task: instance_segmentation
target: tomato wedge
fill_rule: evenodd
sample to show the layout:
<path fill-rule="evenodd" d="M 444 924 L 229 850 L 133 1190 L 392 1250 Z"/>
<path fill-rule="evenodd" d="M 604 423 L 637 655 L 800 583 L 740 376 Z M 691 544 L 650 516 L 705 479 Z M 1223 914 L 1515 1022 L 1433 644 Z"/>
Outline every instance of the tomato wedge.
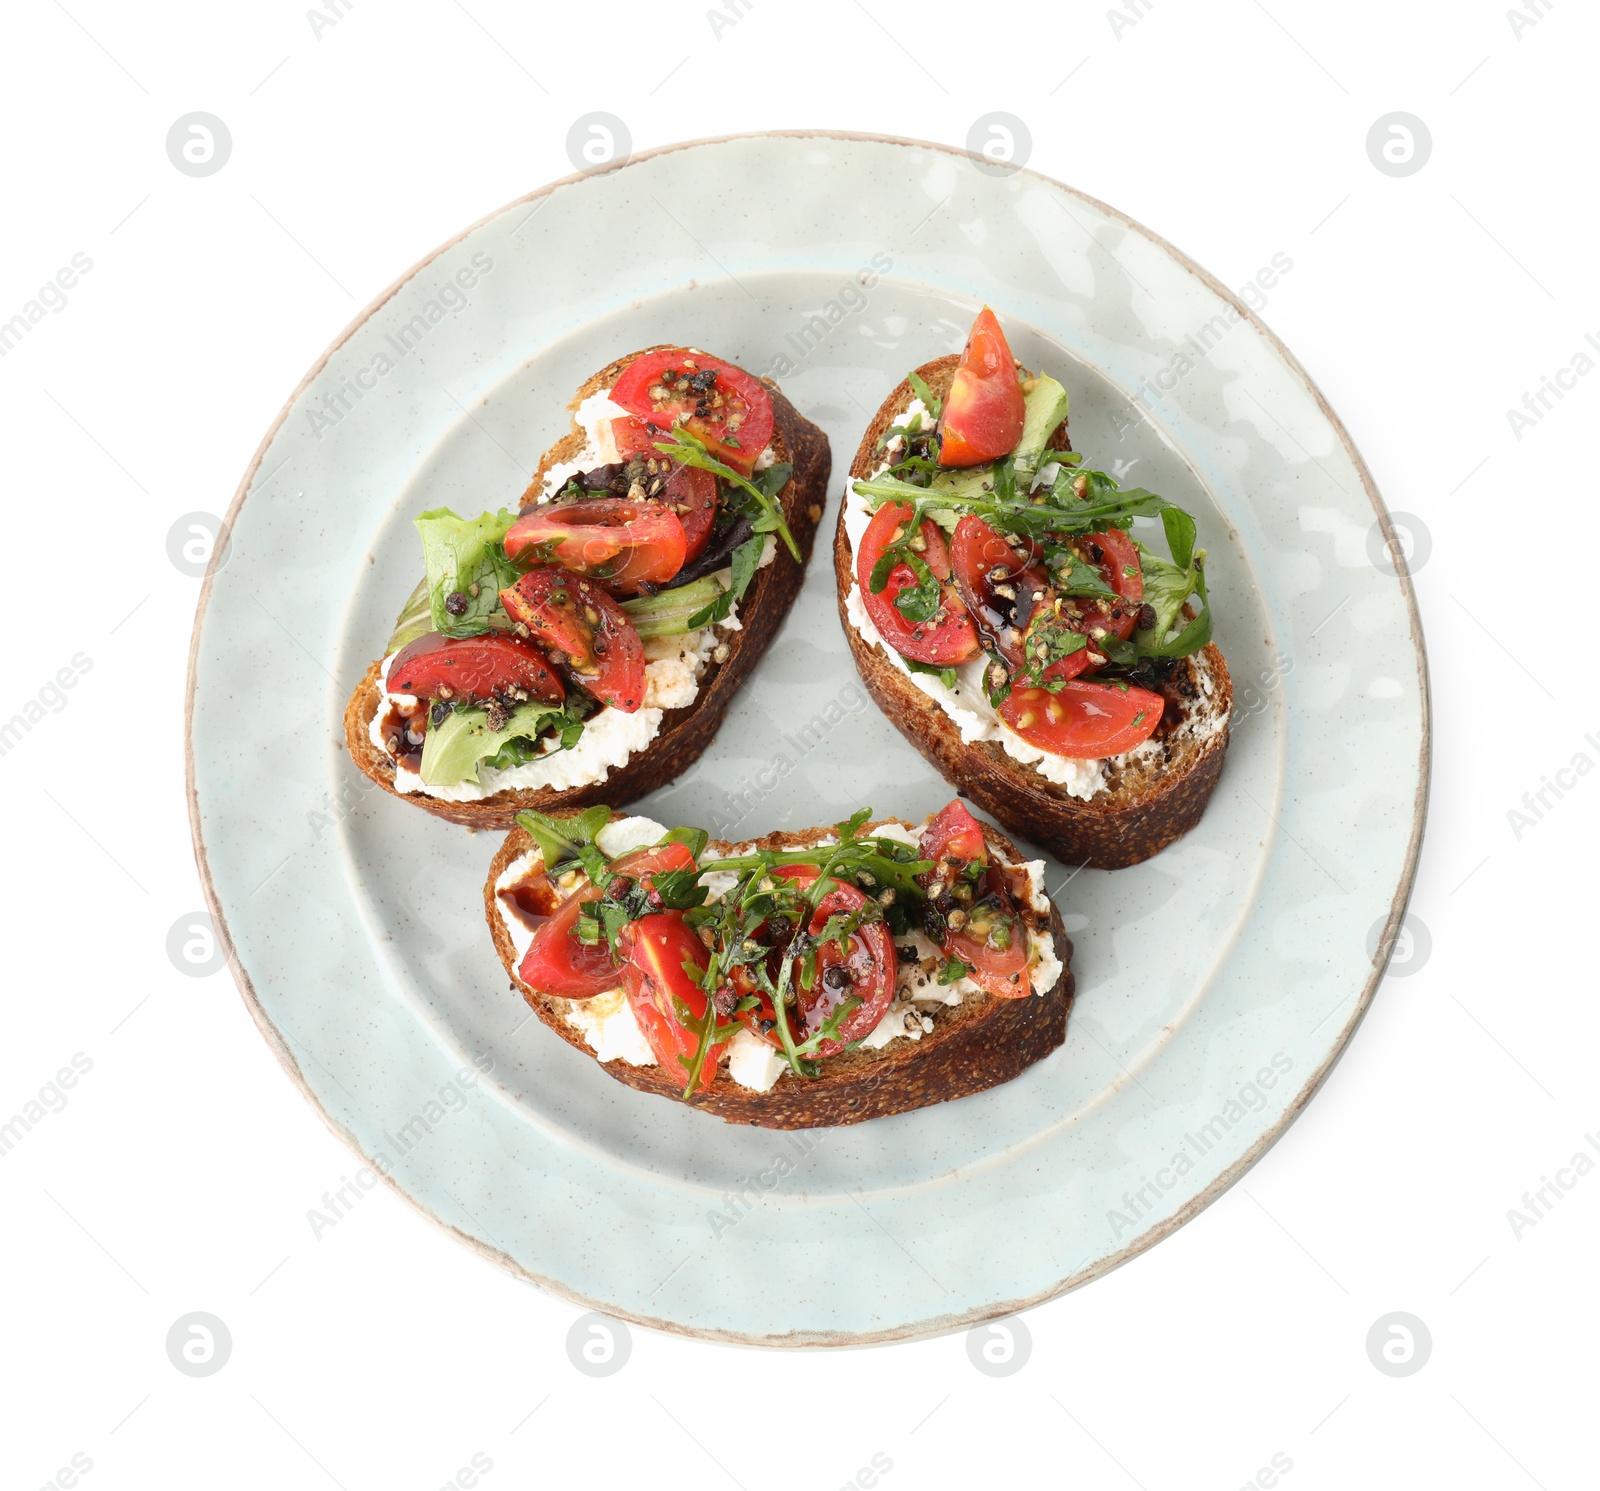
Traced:
<path fill-rule="evenodd" d="M 1092 533 L 1072 541 L 1072 546 L 1086 562 L 1096 566 L 1105 582 L 1118 596 L 1117 602 L 1082 600 L 1083 620 L 1074 626 L 1088 634 L 1100 626 L 1126 641 L 1135 629 L 1143 599 L 1142 570 L 1136 545 L 1127 533 L 1118 528 Z"/>
<path fill-rule="evenodd" d="M 1021 667 L 1025 659 L 1023 635 L 1033 615 L 1044 605 L 1053 604 L 1053 593 L 1043 570 L 1026 551 L 1014 550 L 997 531 L 978 517 L 969 515 L 959 520 L 952 539 L 952 565 L 959 592 L 983 642 L 1000 654 L 1013 669 Z"/>
<path fill-rule="evenodd" d="M 939 461 L 944 467 L 967 467 L 999 459 L 1017 447 L 1025 424 L 1025 404 L 1014 358 L 994 313 L 986 305 L 976 318 L 943 405 L 939 426 L 941 439 Z"/>
<path fill-rule="evenodd" d="M 857 556 L 857 575 L 865 609 L 885 642 L 903 656 L 928 664 L 955 665 L 978 654 L 978 637 L 956 586 L 952 583 L 949 550 L 939 526 L 930 519 L 924 519 L 919 534 L 925 545 L 920 556 L 941 584 L 939 609 L 928 621 L 911 622 L 895 602 L 902 591 L 919 583 L 914 569 L 903 560 L 892 565 L 882 591 L 872 591 L 871 576 L 885 548 L 901 537 L 914 511 L 910 505 L 890 502 L 879 508 L 862 537 Z"/>
<path fill-rule="evenodd" d="M 819 1042 L 815 1055 L 829 1057 L 870 1033 L 883 1018 L 895 996 L 898 977 L 897 955 L 888 929 L 882 920 L 862 925 L 848 935 L 843 952 L 835 940 L 816 949 L 812 988 L 800 987 L 800 959 L 794 967 L 797 1000 L 793 1006 L 800 1028 L 791 1032 L 797 1045 L 816 1033 L 844 1000 L 855 996 L 862 1001 L 839 1026 L 838 1037 Z M 863 908 L 868 898 L 851 884 L 838 883 L 820 899 L 807 928 L 812 935 L 820 934 L 833 914 L 848 915 Z M 763 996 L 760 1005 L 739 1015 L 752 1033 L 779 1049 L 783 1043 L 776 1029 L 771 1000 Z M 781 866 L 775 873 L 805 888 L 814 882 L 820 872 L 814 865 Z M 775 952 L 768 965 L 775 974 L 779 959 Z"/>
<path fill-rule="evenodd" d="M 550 916 L 538 924 L 519 968 L 519 979 L 534 990 L 574 999 L 590 997 L 619 986 L 619 971 L 605 942 L 586 944 L 573 935 L 583 905 L 601 899 L 604 892 L 588 883 L 559 904 Z M 653 874 L 694 867 L 693 857 L 685 845 L 672 843 L 635 850 L 615 860 L 610 867 L 614 875 L 636 879 L 649 888 Z"/>
<path fill-rule="evenodd" d="M 661 585 L 678 573 L 686 559 L 686 535 L 680 519 L 663 503 L 602 497 L 592 499 L 543 504 L 522 516 L 508 531 L 504 539 L 507 556 L 513 560 L 555 562 L 568 569 L 602 580 L 617 594 L 636 594 L 645 584 Z"/>
<path fill-rule="evenodd" d="M 521 577 L 515 585 L 499 592 L 502 604 L 512 620 L 528 627 L 533 636 L 549 650 L 550 660 L 604 703 L 627 713 L 637 711 L 643 700 L 645 686 L 642 642 L 628 617 L 598 583 L 562 568 L 539 566 Z"/>
<path fill-rule="evenodd" d="M 680 422 L 707 445 L 710 454 L 747 477 L 753 472 L 755 462 L 770 441 L 774 427 L 771 397 L 758 379 L 728 363 L 685 348 L 668 348 L 642 354 L 624 371 L 610 395 L 612 401 L 635 416 L 665 429 Z"/>
<path fill-rule="evenodd" d="M 918 878 L 933 902 L 944 930 L 941 951 L 971 967 L 974 980 L 989 993 L 1002 998 L 1020 998 L 1033 993 L 1028 971 L 1027 933 L 1001 868 L 992 864 L 980 826 L 960 800 L 954 800 L 928 823 L 921 835 L 921 857 L 934 861 L 934 868 Z"/>
<path fill-rule="evenodd" d="M 626 463 L 637 455 L 656 462 L 668 473 L 660 491 L 651 490 L 648 495 L 659 501 L 678 517 L 683 527 L 686 546 L 686 562 L 699 556 L 709 539 L 717 507 L 717 481 L 711 473 L 672 461 L 656 449 L 655 442 L 662 437 L 662 432 L 644 421 L 631 417 L 611 420 L 611 430 L 619 461 Z"/>
<path fill-rule="evenodd" d="M 565 900 L 536 929 L 517 973 L 523 983 L 537 991 L 571 999 L 588 998 L 618 986 L 618 971 L 606 943 L 586 944 L 573 935 L 583 904 L 600 899 L 601 891 L 588 885 Z"/>
<path fill-rule="evenodd" d="M 934 862 L 935 868 L 918 877 L 925 888 L 937 880 L 958 876 L 972 865 L 988 866 L 988 849 L 980 825 L 961 801 L 956 798 L 929 821 L 922 831 L 920 857 Z"/>
<path fill-rule="evenodd" d="M 530 641 L 500 631 L 469 638 L 453 638 L 431 631 L 402 648 L 389 670 L 387 687 L 391 693 L 412 695 L 423 699 L 448 698 L 464 702 L 479 701 L 514 690 L 524 691 L 530 698 L 555 704 L 565 699 L 565 688 L 543 653 Z"/>
<path fill-rule="evenodd" d="M 1072 679 L 1057 694 L 1037 687 L 1015 687 L 999 709 L 1002 719 L 1019 736 L 1049 753 L 1075 759 L 1096 759 L 1123 754 L 1150 737 L 1161 721 L 1165 703 L 1161 695 L 1132 685 L 1124 687 L 1082 679 Z"/>
<path fill-rule="evenodd" d="M 648 915 L 624 928 L 618 940 L 627 960 L 623 968 L 629 1005 L 658 1063 L 673 1079 L 686 1084 L 698 1041 L 679 1015 L 679 1001 L 694 1020 L 705 1018 L 707 994 L 685 967 L 685 963 L 702 972 L 707 964 L 707 952 L 680 912 L 670 911 Z M 724 1042 L 708 1050 L 695 1091 L 704 1091 L 712 1085 Z"/>

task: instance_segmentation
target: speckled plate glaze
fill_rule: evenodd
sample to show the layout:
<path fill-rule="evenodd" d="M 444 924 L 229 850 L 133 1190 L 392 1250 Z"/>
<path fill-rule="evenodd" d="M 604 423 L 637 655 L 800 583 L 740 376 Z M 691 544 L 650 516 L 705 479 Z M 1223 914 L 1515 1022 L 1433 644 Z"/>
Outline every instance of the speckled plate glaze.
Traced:
<path fill-rule="evenodd" d="M 1354 446 L 1294 358 L 1232 294 L 1162 240 L 1103 205 L 1026 170 L 999 177 L 944 146 L 803 133 L 676 146 L 543 189 L 486 219 L 424 261 L 366 310 L 308 375 L 263 443 L 230 511 L 231 545 L 202 594 L 190 671 L 190 785 L 199 864 L 246 1003 L 282 1062 L 332 1127 L 414 1204 L 487 1256 L 575 1301 L 645 1324 L 719 1340 L 798 1346 L 908 1339 L 1008 1313 L 1091 1280 L 1177 1228 L 1242 1174 L 1308 1102 L 1368 1007 L 1411 883 L 1425 812 L 1429 718 L 1422 637 L 1408 579 L 1382 564 L 1387 518 Z M 339 713 L 421 568 L 410 517 L 440 503 L 473 512 L 513 500 L 545 447 L 564 430 L 570 390 L 616 353 L 660 341 L 697 343 L 778 380 L 834 442 L 829 534 L 845 468 L 873 409 L 908 368 L 958 347 L 981 301 L 998 309 L 1018 355 L 1070 389 L 1073 443 L 1096 463 L 1196 511 L 1239 706 L 1223 781 L 1199 829 L 1146 865 L 1108 874 L 1047 867 L 1076 949 L 1079 994 L 1063 1049 L 1002 1089 L 910 1115 L 801 1136 L 735 1128 L 626 1089 L 545 1030 L 508 991 L 481 920 L 480 888 L 495 844 L 371 791 L 343 754 Z M 951 795 L 866 699 L 839 631 L 824 542 L 795 611 L 699 767 L 641 809 L 736 837 L 836 820 L 861 803 L 916 819 Z"/>

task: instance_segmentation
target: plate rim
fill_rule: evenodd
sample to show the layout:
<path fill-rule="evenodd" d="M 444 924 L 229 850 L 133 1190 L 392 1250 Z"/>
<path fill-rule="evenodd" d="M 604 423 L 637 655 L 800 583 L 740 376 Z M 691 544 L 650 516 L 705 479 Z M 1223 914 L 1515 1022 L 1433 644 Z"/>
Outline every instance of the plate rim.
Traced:
<path fill-rule="evenodd" d="M 1415 883 L 1428 814 L 1432 769 L 1431 679 L 1425 637 L 1408 564 L 1394 531 L 1388 509 L 1353 438 L 1303 364 L 1277 334 L 1221 280 L 1171 242 L 1129 215 L 1080 189 L 1024 165 L 1014 171 L 1083 201 L 1158 247 L 1247 321 L 1302 384 L 1346 451 L 1384 536 L 1405 606 L 1418 669 L 1420 725 L 1419 774 L 1405 854 L 1378 946 L 1381 954 L 1323 1063 L 1312 1072 L 1279 1118 L 1238 1160 L 1174 1212 L 1123 1247 L 1043 1290 L 999 1304 L 877 1331 L 805 1331 L 782 1337 L 699 1327 L 617 1308 L 525 1267 L 510 1255 L 445 1220 L 388 1174 L 380 1175 L 391 1191 L 456 1240 L 481 1256 L 563 1300 L 639 1326 L 693 1339 L 792 1350 L 866 1346 L 938 1337 L 1042 1305 L 1102 1277 L 1169 1237 L 1234 1186 L 1292 1126 L 1342 1058 L 1376 995 L 1393 953 Z M 421 257 L 356 313 L 298 381 L 257 445 L 222 520 L 222 536 L 230 534 L 269 448 L 307 388 L 345 343 L 422 270 L 485 224 L 568 185 L 675 152 L 745 140 L 826 139 L 936 151 L 978 162 L 975 152 L 943 142 L 864 131 L 797 128 L 703 136 L 628 153 L 626 158 L 560 177 L 489 211 Z M 214 931 L 225 949 L 228 969 L 250 1016 L 287 1075 L 332 1134 L 370 1165 L 357 1139 L 320 1101 L 284 1036 L 266 1012 L 236 952 L 207 858 L 197 795 L 193 726 L 201 636 L 224 544 L 216 545 L 197 598 L 185 676 L 183 728 L 185 796 L 196 868 Z"/>

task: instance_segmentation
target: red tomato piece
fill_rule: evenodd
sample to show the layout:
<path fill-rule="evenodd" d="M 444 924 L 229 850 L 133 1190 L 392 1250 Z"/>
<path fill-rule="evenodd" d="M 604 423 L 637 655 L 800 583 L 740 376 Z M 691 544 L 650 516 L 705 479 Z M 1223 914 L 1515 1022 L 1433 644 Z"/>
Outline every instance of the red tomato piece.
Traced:
<path fill-rule="evenodd" d="M 705 1018 L 708 995 L 685 967 L 685 963 L 703 973 L 707 963 L 707 952 L 680 912 L 670 911 L 648 915 L 624 928 L 618 940 L 628 959 L 624 967 L 628 1003 L 659 1064 L 670 1076 L 686 1084 L 699 1039 L 684 1023 L 679 1010 L 680 1001 L 695 1021 Z M 707 1051 L 696 1090 L 703 1091 L 712 1086 L 724 1042 Z"/>
<path fill-rule="evenodd" d="M 583 904 L 600 899 L 601 891 L 588 885 L 560 904 L 551 916 L 538 926 L 518 970 L 519 979 L 531 989 L 569 999 L 588 998 L 619 985 L 619 977 L 608 946 L 603 942 L 591 945 L 581 942 L 574 934 Z"/>
<path fill-rule="evenodd" d="M 1034 993 L 1029 973 L 1027 935 L 1019 917 L 1000 908 L 981 907 L 975 915 L 985 919 L 974 923 L 978 935 L 950 931 L 944 944 L 943 952 L 972 968 L 971 977 L 987 992 L 999 998 L 1024 998 Z M 995 937 L 1005 938 L 1004 946 L 994 941 Z M 991 931 L 995 927 L 1005 928 L 1001 933 Z"/>
<path fill-rule="evenodd" d="M 940 421 L 940 464 L 947 467 L 967 467 L 999 459 L 1014 450 L 1022 435 L 1025 419 L 1025 404 L 1014 358 L 994 313 L 986 305 L 975 320 L 943 405 Z"/>
<path fill-rule="evenodd" d="M 904 561 L 893 564 L 882 591 L 872 591 L 871 575 L 885 548 L 903 534 L 905 525 L 914 514 L 911 505 L 889 502 L 879 508 L 862 537 L 857 556 L 857 577 L 867 614 L 886 642 L 903 656 L 928 664 L 955 665 L 978 653 L 978 637 L 957 588 L 952 582 L 949 549 L 937 524 L 925 519 L 919 532 L 926 546 L 921 555 L 936 578 L 943 582 L 939 612 L 925 622 L 911 622 L 894 603 L 901 591 L 918 583 L 915 571 Z"/>
<path fill-rule="evenodd" d="M 1082 601 L 1083 621 L 1076 628 L 1087 633 L 1098 627 L 1103 627 L 1125 641 L 1136 628 L 1143 597 L 1142 570 L 1136 545 L 1125 531 L 1117 528 L 1088 534 L 1072 543 L 1086 561 L 1098 567 L 1103 580 L 1120 598 L 1114 603 L 1091 600 Z"/>
<path fill-rule="evenodd" d="M 1042 569 L 1027 552 L 1013 549 L 989 524 L 972 515 L 961 518 L 955 530 L 952 551 L 953 571 L 961 596 L 981 638 L 991 650 L 998 652 L 1014 670 L 1024 663 L 1023 635 L 1033 615 L 1044 605 L 1053 605 L 1054 594 Z"/>
<path fill-rule="evenodd" d="M 428 699 L 448 697 L 461 702 L 481 701 L 512 688 L 526 691 L 532 699 L 555 704 L 565 699 L 565 688 L 546 657 L 534 643 L 504 632 L 490 632 L 470 638 L 453 638 L 432 631 L 414 640 L 400 651 L 388 672 L 388 691 Z"/>
<path fill-rule="evenodd" d="M 810 990 L 799 986 L 801 960 L 797 960 L 793 974 L 797 998 L 793 1007 L 800 1023 L 792 1038 L 799 1044 L 817 1032 L 843 1001 L 854 996 L 862 1001 L 839 1026 L 839 1037 L 822 1041 L 815 1052 L 820 1058 L 834 1055 L 871 1032 L 883 1017 L 895 997 L 898 975 L 897 957 L 888 928 L 881 920 L 860 926 L 848 936 L 844 952 L 834 940 L 815 950 L 815 976 Z M 866 895 L 848 883 L 837 883 L 818 903 L 807 929 L 814 935 L 820 933 L 832 915 L 853 913 L 866 904 Z M 780 1049 L 783 1043 L 776 1029 L 771 1001 L 763 997 L 761 1005 L 739 1016 L 753 1033 Z M 781 866 L 775 873 L 804 887 L 813 884 L 820 872 L 812 865 Z M 775 955 L 768 965 L 775 972 L 778 960 Z"/>
<path fill-rule="evenodd" d="M 685 562 L 698 558 L 709 539 L 717 507 L 717 481 L 711 473 L 672 461 L 656 449 L 655 442 L 662 437 L 662 432 L 644 421 L 631 417 L 611 420 L 611 430 L 619 461 L 626 462 L 637 455 L 666 464 L 668 473 L 661 492 L 650 494 L 674 513 L 682 523 L 686 545 Z"/>
<path fill-rule="evenodd" d="M 682 423 L 707 446 L 710 455 L 748 477 L 756 460 L 772 438 L 773 410 L 770 396 L 759 380 L 729 363 L 683 348 L 669 348 L 641 354 L 622 374 L 609 397 L 634 416 L 663 428 Z"/>
<path fill-rule="evenodd" d="M 943 875 L 958 874 L 972 864 L 988 865 L 988 850 L 980 825 L 961 801 L 957 798 L 935 815 L 923 829 L 920 838 L 922 858 L 933 861 L 936 868 L 919 877 L 919 882 L 926 886 Z"/>
<path fill-rule="evenodd" d="M 1151 736 L 1161 720 L 1166 701 L 1159 694 L 1131 685 L 1125 688 L 1083 679 L 1072 679 L 1057 693 L 1034 687 L 1014 688 L 998 710 L 1008 726 L 1024 739 L 1049 753 L 1075 759 L 1095 759 L 1124 754 Z"/>
<path fill-rule="evenodd" d="M 943 920 L 960 912 L 962 929 L 947 930 L 940 950 L 971 967 L 974 980 L 990 993 L 1003 998 L 1026 997 L 1033 992 L 1028 975 L 1027 933 L 1004 875 L 991 862 L 981 828 L 960 800 L 954 800 L 928 823 L 921 835 L 921 857 L 934 861 L 934 868 L 919 877 Z"/>
<path fill-rule="evenodd" d="M 560 903 L 549 917 L 538 924 L 519 968 L 519 978 L 531 988 L 566 998 L 588 998 L 619 985 L 619 971 L 605 943 L 586 944 L 573 935 L 584 904 L 601 899 L 603 891 L 588 883 Z M 635 850 L 618 858 L 610 867 L 614 875 L 637 879 L 649 889 L 654 874 L 693 867 L 694 859 L 685 845 L 674 843 Z"/>
<path fill-rule="evenodd" d="M 552 562 L 579 573 L 603 580 L 611 590 L 619 594 L 636 594 L 644 584 L 659 585 L 669 581 L 684 566 L 687 540 L 681 520 L 662 503 L 602 497 L 590 499 L 539 505 L 519 518 L 505 536 L 505 550 L 511 560 Z"/>
<path fill-rule="evenodd" d="M 535 638 L 549 650 L 551 661 L 607 705 L 628 713 L 636 711 L 643 701 L 645 685 L 642 642 L 626 614 L 598 583 L 559 567 L 538 567 L 524 575 L 499 595 L 508 616 L 528 627 Z"/>

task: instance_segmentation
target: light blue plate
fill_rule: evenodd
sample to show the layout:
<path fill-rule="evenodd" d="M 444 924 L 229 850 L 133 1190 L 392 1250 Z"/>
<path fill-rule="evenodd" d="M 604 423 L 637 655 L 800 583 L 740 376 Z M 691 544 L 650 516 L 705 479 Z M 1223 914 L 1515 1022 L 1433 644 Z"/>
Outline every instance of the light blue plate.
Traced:
<path fill-rule="evenodd" d="M 1302 1109 L 1350 1037 L 1371 998 L 1412 881 L 1427 796 L 1428 708 L 1423 641 L 1408 579 L 1389 564 L 1382 504 L 1350 440 L 1294 358 L 1221 285 L 1158 238 L 1103 205 L 1026 171 L 1000 177 L 937 145 L 823 134 L 743 137 L 672 148 L 544 189 L 488 218 L 430 257 L 364 312 L 298 388 L 255 459 L 230 513 L 231 547 L 203 591 L 190 672 L 192 814 L 199 865 L 249 1008 L 286 1067 L 332 1127 L 420 1208 L 491 1258 L 565 1296 L 634 1321 L 721 1340 L 809 1346 L 911 1338 L 1013 1311 L 1093 1279 L 1176 1228 L 1238 1178 Z M 481 917 L 481 888 L 495 844 L 375 792 L 344 756 L 340 713 L 420 572 L 412 515 L 441 503 L 469 512 L 513 501 L 546 446 L 565 431 L 570 391 L 616 354 L 657 342 L 696 343 L 779 381 L 833 441 L 835 477 L 816 561 L 795 611 L 700 765 L 642 810 L 737 837 L 837 820 L 859 804 L 916 819 L 953 795 L 864 697 L 836 620 L 828 546 L 844 472 L 872 411 L 910 367 L 959 347 L 979 303 L 994 305 L 1020 358 L 1067 384 L 1074 444 L 1091 461 L 1196 511 L 1238 707 L 1222 782 L 1199 828 L 1148 864 L 1108 874 L 1048 866 L 1072 938 L 1079 989 L 1064 1048 L 999 1090 L 908 1115 L 802 1137 L 733 1127 L 623 1087 L 544 1028 L 508 991 Z"/>

